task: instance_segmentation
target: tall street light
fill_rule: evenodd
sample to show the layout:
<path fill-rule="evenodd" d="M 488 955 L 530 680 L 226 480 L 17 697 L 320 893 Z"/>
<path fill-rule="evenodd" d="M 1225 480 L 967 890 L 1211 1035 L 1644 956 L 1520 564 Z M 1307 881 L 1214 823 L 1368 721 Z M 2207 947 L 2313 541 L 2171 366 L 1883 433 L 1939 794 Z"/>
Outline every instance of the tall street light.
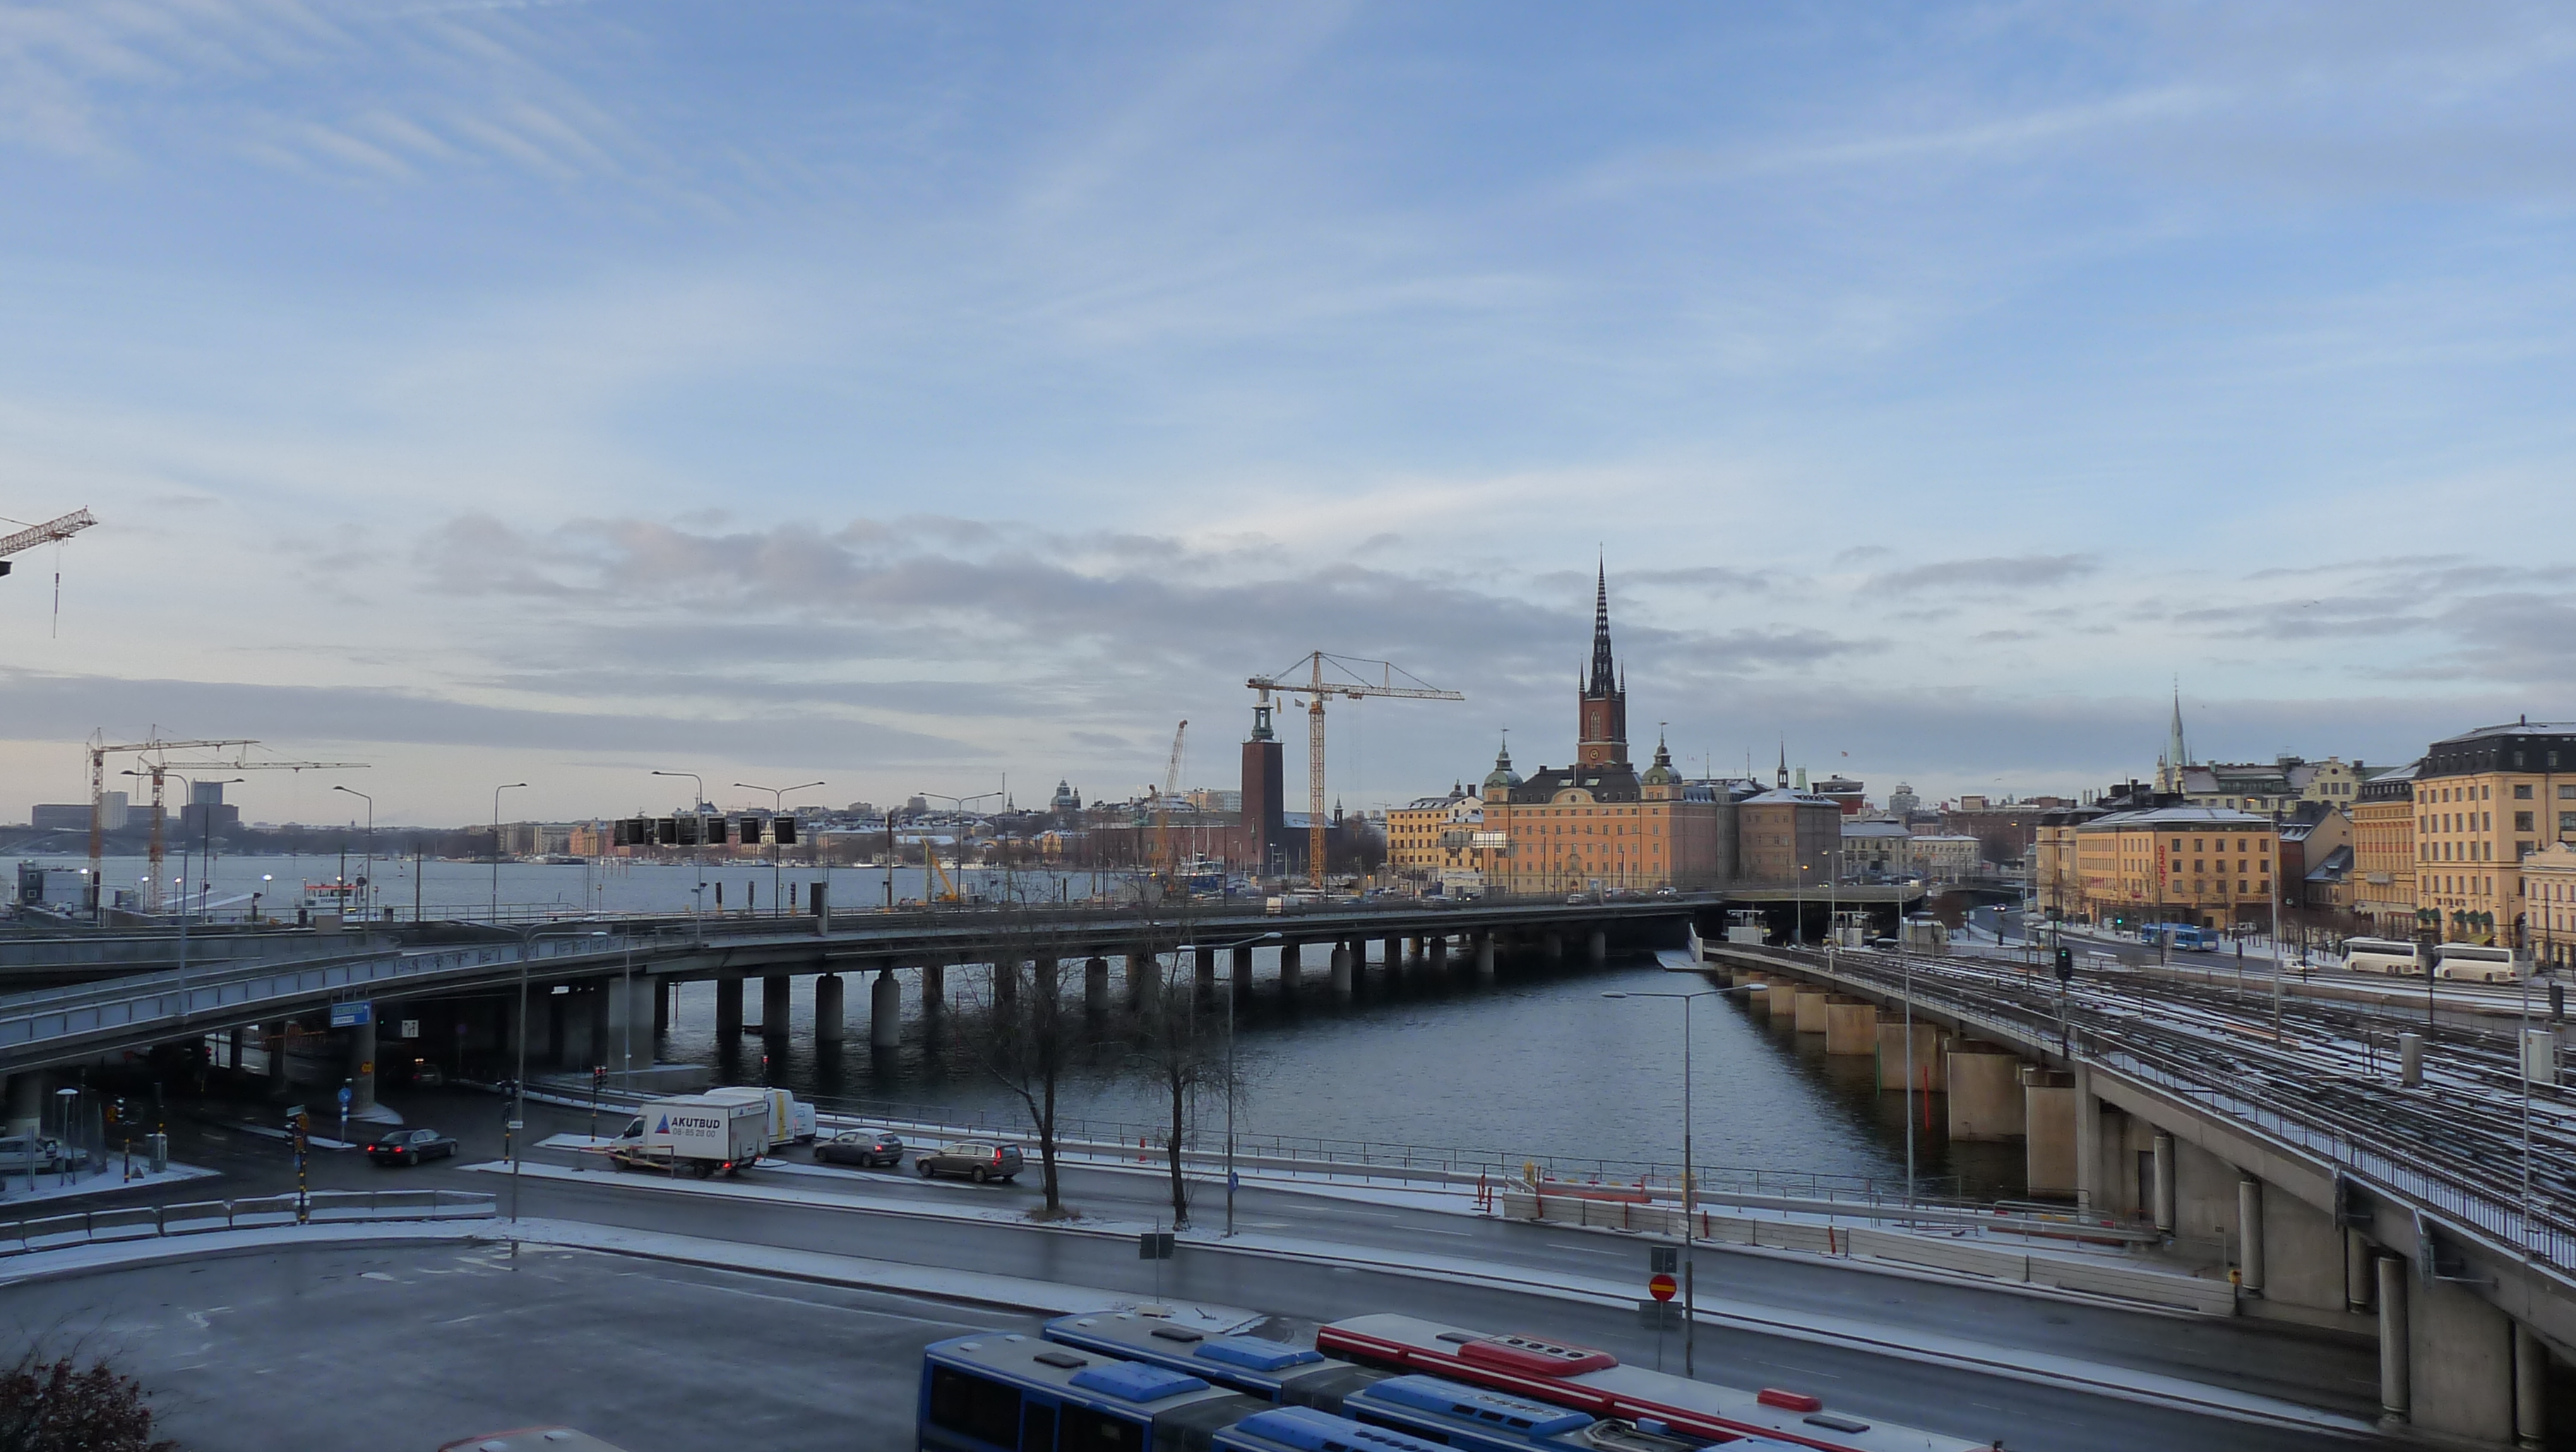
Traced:
<path fill-rule="evenodd" d="M 783 813 L 783 794 L 821 787 L 825 782 L 817 781 L 786 788 L 773 788 L 743 783 L 734 783 L 735 788 L 768 792 L 773 795 L 773 814 L 771 826 L 773 869 L 773 915 L 783 915 L 783 904 L 780 900 L 780 848 L 775 820 Z"/>
<path fill-rule="evenodd" d="M 702 776 L 694 772 L 651 769 L 648 774 L 660 777 L 688 777 L 695 785 L 693 814 L 701 819 L 700 824 L 702 829 L 706 799 Z M 705 858 L 702 850 L 691 854 L 698 868 L 698 880 L 692 918 L 693 934 L 704 931 L 697 919 L 703 915 L 705 881 Z"/>
<path fill-rule="evenodd" d="M 1601 995 L 1607 999 L 1648 998 L 1680 1000 L 1684 1005 L 1682 1140 L 1682 1185 L 1686 1250 L 1683 1283 L 1685 1307 L 1685 1376 L 1694 1375 L 1695 1309 L 1695 1239 L 1696 1178 L 1692 1155 L 1691 1118 L 1691 1001 L 1719 995 L 1716 989 L 1683 993 L 1607 991 Z"/>
<path fill-rule="evenodd" d="M 337 792 L 358 796 L 366 803 L 366 876 L 369 889 L 369 906 L 372 913 L 372 897 L 374 882 L 372 844 L 372 796 L 343 785 L 335 785 L 332 789 Z"/>
<path fill-rule="evenodd" d="M 1002 790 L 961 797 L 927 791 L 916 794 L 927 800 L 945 800 L 951 802 L 958 819 L 957 865 L 958 876 L 953 888 L 962 898 L 968 804 L 1003 795 Z M 924 896 L 926 906 L 935 907 L 935 900 L 930 887 L 929 855 L 935 848 L 926 834 L 924 838 L 925 862 L 925 881 Z"/>
<path fill-rule="evenodd" d="M 1239 987 L 1229 969 L 1225 996 L 1227 1004 L 1226 1035 L 1226 1227 L 1223 1236 L 1230 1238 L 1235 1232 L 1234 1214 L 1236 1189 L 1234 1104 L 1238 1091 L 1235 1057 L 1235 1003 Z M 1249 947 L 1255 944 L 1281 940 L 1284 933 L 1273 930 L 1234 942 L 1211 946 L 1207 951 L 1214 953 Z"/>
<path fill-rule="evenodd" d="M 498 920 L 498 903 L 497 882 L 500 853 L 500 795 L 504 790 L 525 788 L 530 784 L 522 782 L 496 786 L 494 793 L 493 824 L 494 839 L 491 858 L 491 919 L 497 926 Z"/>
<path fill-rule="evenodd" d="M 695 807 L 701 815 L 706 804 L 706 799 L 702 776 L 698 773 L 683 771 L 666 771 L 655 769 L 648 774 L 661 777 L 688 777 L 696 784 L 695 797 Z"/>

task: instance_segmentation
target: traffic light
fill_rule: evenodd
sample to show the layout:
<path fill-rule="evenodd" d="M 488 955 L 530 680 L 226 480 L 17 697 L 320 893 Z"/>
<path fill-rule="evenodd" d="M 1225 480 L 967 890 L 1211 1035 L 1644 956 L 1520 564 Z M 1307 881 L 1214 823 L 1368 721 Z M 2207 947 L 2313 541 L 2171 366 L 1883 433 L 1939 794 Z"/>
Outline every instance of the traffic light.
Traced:
<path fill-rule="evenodd" d="M 779 815 L 772 818 L 772 833 L 775 844 L 780 846 L 795 845 L 797 836 L 796 819 L 789 815 Z"/>
<path fill-rule="evenodd" d="M 2061 944 L 2054 949 L 2054 965 L 2056 974 L 2061 982 L 2070 982 L 2074 974 L 2074 958 L 2070 948 Z"/>
<path fill-rule="evenodd" d="M 607 1076 L 607 1071 L 604 1066 L 593 1066 L 591 1074 L 595 1089 L 603 1084 Z"/>

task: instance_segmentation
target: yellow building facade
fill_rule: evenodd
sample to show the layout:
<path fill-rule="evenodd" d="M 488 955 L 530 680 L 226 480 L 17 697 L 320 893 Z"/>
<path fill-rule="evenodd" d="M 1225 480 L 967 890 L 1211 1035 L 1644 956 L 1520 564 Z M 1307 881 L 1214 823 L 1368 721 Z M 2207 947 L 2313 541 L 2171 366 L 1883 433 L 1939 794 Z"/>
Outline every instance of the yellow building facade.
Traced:
<path fill-rule="evenodd" d="M 2083 910 L 2095 922 L 2186 921 L 2217 929 L 2267 920 L 2273 900 L 2278 843 L 2275 825 L 2268 817 L 2217 807 L 2178 806 L 2107 814 L 2075 827 L 2076 870 L 2082 884 Z"/>
<path fill-rule="evenodd" d="M 2426 928 L 2437 927 L 2445 939 L 2528 946 L 2532 940 L 2523 863 L 2531 856 L 2561 842 L 2576 843 L 2576 723 L 2524 723 L 2486 727 L 2432 744 L 2417 772 L 2414 789 L 2417 899 Z"/>

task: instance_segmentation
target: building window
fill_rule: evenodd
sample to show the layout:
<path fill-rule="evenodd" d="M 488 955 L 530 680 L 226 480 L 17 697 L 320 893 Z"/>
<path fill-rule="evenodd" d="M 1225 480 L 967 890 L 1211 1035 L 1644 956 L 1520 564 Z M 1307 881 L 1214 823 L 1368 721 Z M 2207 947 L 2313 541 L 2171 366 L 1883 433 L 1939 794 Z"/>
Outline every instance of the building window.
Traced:
<path fill-rule="evenodd" d="M 2533 787 L 2528 784 L 2516 784 L 2513 788 L 2513 797 L 2517 800 L 2531 800 L 2533 796 Z"/>
<path fill-rule="evenodd" d="M 2513 813 L 2515 831 L 2529 831 L 2533 830 L 2534 813 L 2527 811 Z"/>

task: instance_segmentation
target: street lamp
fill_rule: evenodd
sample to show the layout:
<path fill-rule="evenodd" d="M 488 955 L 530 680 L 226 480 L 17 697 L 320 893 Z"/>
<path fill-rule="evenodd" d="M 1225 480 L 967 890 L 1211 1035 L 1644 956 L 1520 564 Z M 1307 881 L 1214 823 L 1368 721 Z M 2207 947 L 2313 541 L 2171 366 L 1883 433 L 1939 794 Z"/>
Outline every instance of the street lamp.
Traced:
<path fill-rule="evenodd" d="M 734 783 L 735 788 L 770 792 L 773 796 L 773 815 L 771 826 L 773 869 L 773 915 L 783 915 L 783 904 L 780 900 L 780 859 L 781 855 L 775 819 L 783 812 L 783 794 L 824 786 L 825 782 L 817 781 L 787 788 L 773 788 L 743 783 Z"/>
<path fill-rule="evenodd" d="M 962 894 L 965 859 L 964 851 L 966 828 L 964 820 L 968 803 L 1005 795 L 1002 791 L 989 792 L 961 797 L 938 793 L 924 792 L 916 794 L 927 800 L 945 800 L 950 802 L 960 819 L 957 857 L 958 879 L 953 888 Z M 926 834 L 924 838 L 925 862 L 925 878 L 924 897 L 926 906 L 935 906 L 935 899 L 930 889 L 929 856 L 935 850 Z"/>
<path fill-rule="evenodd" d="M 1236 1149 L 1234 1106 L 1238 1091 L 1235 1058 L 1235 1021 L 1234 1006 L 1238 987 L 1230 970 L 1226 994 L 1227 1008 L 1226 1031 L 1226 1226 L 1223 1237 L 1229 1238 L 1235 1233 Z M 1211 946 L 1207 951 L 1214 953 L 1249 947 L 1255 944 L 1282 940 L 1283 932 L 1272 930 L 1230 943 Z"/>
<path fill-rule="evenodd" d="M 683 771 L 665 771 L 653 768 L 648 774 L 663 777 L 688 777 L 696 784 L 695 795 L 695 809 L 702 814 L 706 803 L 703 779 L 698 773 Z"/>
<path fill-rule="evenodd" d="M 374 882 L 372 844 L 372 796 L 343 785 L 335 785 L 332 789 L 337 792 L 358 796 L 366 803 L 366 876 L 369 889 L 369 908 L 372 913 L 372 898 Z M 344 884 L 343 900 L 345 905 L 345 888 Z"/>
<path fill-rule="evenodd" d="M 1691 1044 L 1690 1011 L 1692 1000 L 1719 995 L 1717 989 L 1681 993 L 1661 992 L 1604 991 L 1604 999 L 1646 998 L 1675 999 L 1684 1003 L 1683 1105 L 1682 1110 L 1682 1186 L 1686 1251 L 1683 1287 L 1685 1304 L 1685 1376 L 1694 1375 L 1695 1307 L 1695 1228 L 1696 1180 L 1692 1157 L 1691 1118 Z"/>
<path fill-rule="evenodd" d="M 498 924 L 498 904 L 497 881 L 500 852 L 500 825 L 499 806 L 501 793 L 506 790 L 527 788 L 529 783 L 521 783 L 497 785 L 494 792 L 493 825 L 494 838 L 491 860 L 491 915 L 493 923 Z"/>

